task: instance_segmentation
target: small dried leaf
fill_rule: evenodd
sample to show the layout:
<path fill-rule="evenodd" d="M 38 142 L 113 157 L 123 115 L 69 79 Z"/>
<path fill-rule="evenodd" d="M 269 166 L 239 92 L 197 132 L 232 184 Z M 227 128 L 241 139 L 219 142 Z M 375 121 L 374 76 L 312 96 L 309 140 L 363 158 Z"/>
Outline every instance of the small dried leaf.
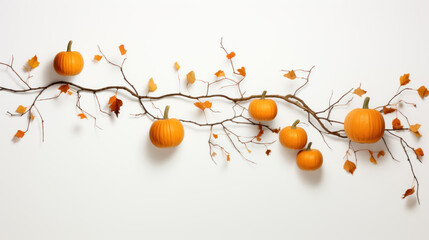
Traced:
<path fill-rule="evenodd" d="M 73 94 L 70 90 L 68 91 L 67 92 L 68 95 L 72 95 Z"/>
<path fill-rule="evenodd" d="M 368 92 L 364 90 L 359 87 L 353 91 L 353 94 L 355 94 L 361 97 L 363 95 L 367 93 Z"/>
<path fill-rule="evenodd" d="M 419 148 L 414 150 L 416 155 L 417 155 L 417 157 L 419 160 L 421 156 L 422 158 L 424 156 L 424 152 L 423 152 L 422 148 Z"/>
<path fill-rule="evenodd" d="M 20 130 L 18 130 L 15 135 L 15 137 L 19 138 L 23 138 L 25 134 L 25 132 Z"/>
<path fill-rule="evenodd" d="M 246 72 L 245 67 L 241 67 L 240 69 L 237 69 L 238 73 L 242 76 L 245 77 L 246 76 Z"/>
<path fill-rule="evenodd" d="M 102 57 L 101 55 L 95 55 L 94 58 L 94 60 L 98 62 L 99 61 L 103 58 Z"/>
<path fill-rule="evenodd" d="M 213 133 L 213 136 L 216 140 L 218 137 L 218 135 Z"/>
<path fill-rule="evenodd" d="M 429 95 L 429 91 L 428 90 L 425 86 L 422 86 L 418 88 L 417 91 L 420 96 L 422 99 L 427 96 Z"/>
<path fill-rule="evenodd" d="M 17 113 L 24 114 L 26 111 L 27 109 L 28 108 L 21 105 L 20 104 L 16 110 Z"/>
<path fill-rule="evenodd" d="M 35 116 L 31 113 L 30 114 L 30 119 L 33 120 L 34 120 Z"/>
<path fill-rule="evenodd" d="M 370 160 L 369 158 L 370 162 L 372 162 L 373 164 L 377 164 L 377 162 L 373 155 L 373 152 L 370 150 L 368 150 L 370 154 Z"/>
<path fill-rule="evenodd" d="M 114 96 L 110 97 L 108 104 L 111 106 L 109 106 L 112 113 L 113 112 L 116 114 L 117 118 L 120 110 L 120 108 L 123 104 L 122 100 L 118 99 L 116 96 L 115 94 Z"/>
<path fill-rule="evenodd" d="M 39 66 L 40 63 L 38 62 L 37 55 L 35 55 L 35 56 L 28 60 L 28 62 L 27 62 L 29 66 L 31 69 L 31 70 Z"/>
<path fill-rule="evenodd" d="M 194 103 L 195 106 L 199 108 L 203 111 L 207 108 L 211 109 L 210 108 L 212 107 L 212 103 L 208 101 L 204 101 L 206 102 L 198 102 Z"/>
<path fill-rule="evenodd" d="M 394 108 L 387 107 L 383 106 L 383 114 L 388 114 L 396 111 L 396 109 Z"/>
<path fill-rule="evenodd" d="M 266 153 L 267 156 L 269 156 L 271 152 L 270 148 L 269 150 L 268 148 L 265 153 Z"/>
<path fill-rule="evenodd" d="M 392 124 L 393 129 L 398 130 L 403 129 L 403 125 L 401 125 L 401 122 L 398 118 L 394 118 L 396 119 L 393 119 Z"/>
<path fill-rule="evenodd" d="M 258 138 L 262 136 L 264 133 L 264 131 L 261 125 L 258 125 L 259 132 L 258 133 L 256 137 Z M 260 141 L 259 139 L 258 141 Z"/>
<path fill-rule="evenodd" d="M 213 104 L 209 101 L 205 101 L 204 103 L 204 107 L 210 109 L 211 109 L 212 105 Z"/>
<path fill-rule="evenodd" d="M 220 78 L 221 77 L 225 77 L 225 73 L 221 70 L 220 70 L 215 73 L 216 77 Z"/>
<path fill-rule="evenodd" d="M 379 151 L 377 155 L 377 158 L 379 158 L 385 155 L 385 152 L 383 151 Z"/>
<path fill-rule="evenodd" d="M 180 65 L 176 62 L 175 61 L 174 66 L 177 72 L 180 68 Z"/>
<path fill-rule="evenodd" d="M 61 85 L 58 89 L 60 90 L 60 94 L 63 93 L 67 93 L 69 89 L 70 89 L 68 84 L 63 84 L 65 85 Z"/>
<path fill-rule="evenodd" d="M 295 70 L 291 70 L 289 71 L 285 74 L 283 76 L 287 78 L 292 80 L 296 79 L 296 75 L 294 71 Z"/>
<path fill-rule="evenodd" d="M 356 169 L 356 164 L 348 160 L 345 161 L 347 162 L 345 162 L 343 167 L 345 170 L 346 171 L 353 175 L 353 174 Z"/>
<path fill-rule="evenodd" d="M 212 152 L 211 156 L 214 157 L 218 154 L 216 152 Z"/>
<path fill-rule="evenodd" d="M 408 74 L 405 74 L 400 77 L 400 85 L 402 86 L 407 85 L 410 81 L 409 76 L 410 76 L 409 72 Z"/>
<path fill-rule="evenodd" d="M 420 131 L 418 131 L 421 126 L 420 124 L 413 124 L 415 125 L 410 125 L 409 128 L 409 130 L 413 132 L 417 137 L 421 137 L 422 135 L 418 132 Z"/>
<path fill-rule="evenodd" d="M 277 129 L 273 129 L 272 132 L 278 134 L 280 132 L 280 128 L 275 128 Z"/>
<path fill-rule="evenodd" d="M 231 52 L 225 56 L 229 59 L 231 59 L 237 55 L 233 52 Z"/>
<path fill-rule="evenodd" d="M 157 90 L 157 86 L 154 82 L 153 78 L 150 78 L 148 83 L 149 91 L 149 92 L 153 92 Z"/>
<path fill-rule="evenodd" d="M 78 117 L 80 117 L 80 119 L 87 119 L 87 117 L 84 113 L 80 113 L 79 115 L 78 113 Z"/>
<path fill-rule="evenodd" d="M 124 45 L 125 44 L 123 44 L 119 46 L 119 48 L 121 55 L 125 55 L 127 52 L 127 50 L 125 50 Z"/>
<path fill-rule="evenodd" d="M 230 161 L 231 160 L 230 157 L 229 153 L 227 156 L 227 159 L 225 160 Z"/>
<path fill-rule="evenodd" d="M 402 199 L 403 199 L 415 193 L 414 187 L 411 188 L 406 190 L 404 194 L 403 195 Z"/>
<path fill-rule="evenodd" d="M 190 71 L 186 76 L 187 76 L 187 79 L 188 83 L 193 84 L 196 80 L 195 73 L 194 71 Z"/>

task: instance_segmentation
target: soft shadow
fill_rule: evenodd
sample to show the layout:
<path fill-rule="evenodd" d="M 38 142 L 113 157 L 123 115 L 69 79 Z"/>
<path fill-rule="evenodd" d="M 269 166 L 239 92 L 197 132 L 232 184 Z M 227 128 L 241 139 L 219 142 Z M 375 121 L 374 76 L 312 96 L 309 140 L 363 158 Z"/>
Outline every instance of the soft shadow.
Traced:
<path fill-rule="evenodd" d="M 299 150 L 288 149 L 288 148 L 282 146 L 281 149 L 282 154 L 281 154 L 285 160 L 283 161 L 285 162 L 289 165 L 295 165 L 296 167 L 296 157 Z"/>
<path fill-rule="evenodd" d="M 18 143 L 20 140 L 20 139 L 14 136 L 13 136 L 11 140 L 14 144 Z"/>
<path fill-rule="evenodd" d="M 57 81 L 66 80 L 64 81 L 70 80 L 66 77 L 62 76 L 56 73 L 53 67 L 54 66 L 44 67 L 43 75 L 42 79 L 47 83 L 45 84 L 49 84 L 53 82 Z M 53 64 L 52 61 L 51 64 Z"/>
<path fill-rule="evenodd" d="M 411 210 L 412 209 L 416 207 L 418 203 L 417 200 L 417 199 L 414 195 L 413 197 L 409 197 L 406 199 L 406 203 L 407 209 Z"/>
<path fill-rule="evenodd" d="M 168 160 L 172 158 L 171 156 L 177 151 L 177 147 L 169 148 L 158 148 L 153 145 L 150 140 L 146 142 L 146 146 L 143 150 L 143 152 L 144 156 L 148 156 L 145 158 L 149 158 L 149 162 L 153 164 L 154 165 L 162 165 L 169 161 Z"/>
<path fill-rule="evenodd" d="M 320 168 L 320 169 L 313 171 L 305 171 L 301 170 L 297 167 L 298 172 L 299 171 L 298 176 L 299 174 L 300 179 L 302 179 L 305 184 L 312 186 L 316 186 L 320 184 L 323 176 L 323 167 Z"/>

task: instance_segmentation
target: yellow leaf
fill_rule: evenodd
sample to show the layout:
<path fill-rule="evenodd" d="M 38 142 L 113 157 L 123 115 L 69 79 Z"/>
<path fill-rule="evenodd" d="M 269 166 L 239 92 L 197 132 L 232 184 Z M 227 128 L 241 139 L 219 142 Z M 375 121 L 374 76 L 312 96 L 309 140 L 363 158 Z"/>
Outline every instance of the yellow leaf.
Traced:
<path fill-rule="evenodd" d="M 35 55 L 35 56 L 28 60 L 28 62 L 27 62 L 30 68 L 33 69 L 39 66 L 40 63 L 38 62 L 37 55 Z"/>
<path fill-rule="evenodd" d="M 227 159 L 225 160 L 230 161 L 231 160 L 230 157 L 229 153 L 227 156 Z"/>
<path fill-rule="evenodd" d="M 409 76 L 410 76 L 409 72 L 408 74 L 405 74 L 400 77 L 400 85 L 402 86 L 407 85 L 410 81 Z"/>
<path fill-rule="evenodd" d="M 358 88 L 354 90 L 353 94 L 355 94 L 361 97 L 362 95 L 366 94 L 367 91 L 364 90 L 359 87 Z"/>
<path fill-rule="evenodd" d="M 186 76 L 187 76 L 187 79 L 188 83 L 193 84 L 196 80 L 195 73 L 194 71 L 190 71 Z"/>
<path fill-rule="evenodd" d="M 370 150 L 368 150 L 370 154 L 370 160 L 373 164 L 377 164 L 377 162 L 373 155 L 373 152 Z"/>
<path fill-rule="evenodd" d="M 31 113 L 30 114 L 30 119 L 33 120 L 34 120 L 35 116 Z"/>
<path fill-rule="evenodd" d="M 240 69 L 237 69 L 238 73 L 244 77 L 246 76 L 246 72 L 245 67 L 241 67 Z"/>
<path fill-rule="evenodd" d="M 180 65 L 176 62 L 175 61 L 174 66 L 177 72 L 180 68 Z"/>
<path fill-rule="evenodd" d="M 150 78 L 148 84 L 149 88 L 149 92 L 155 92 L 153 91 L 157 90 L 157 86 L 154 82 L 153 78 Z"/>
<path fill-rule="evenodd" d="M 292 71 L 288 71 L 285 75 L 284 73 L 284 77 L 285 77 L 292 80 L 296 79 L 296 75 L 294 71 L 295 70 L 290 70 Z"/>
<path fill-rule="evenodd" d="M 16 110 L 17 113 L 24 114 L 26 111 L 27 109 L 28 108 L 21 105 L 20 104 Z"/>
<path fill-rule="evenodd" d="M 67 92 L 68 95 L 72 95 L 73 94 L 69 89 Z"/>
<path fill-rule="evenodd" d="M 346 160 L 346 162 L 344 164 L 343 168 L 348 172 L 353 175 L 353 174 L 356 169 L 356 164 L 348 160 Z"/>
<path fill-rule="evenodd" d="M 422 135 L 418 132 L 420 131 L 418 131 L 421 126 L 420 124 L 413 124 L 415 125 L 410 125 L 409 130 L 413 132 L 417 137 L 421 137 Z"/>
<path fill-rule="evenodd" d="M 421 87 L 417 89 L 418 94 L 419 94 L 422 99 L 427 96 L 429 95 L 429 91 L 428 90 L 425 86 L 421 86 Z"/>
<path fill-rule="evenodd" d="M 102 57 L 101 55 L 95 55 L 94 58 L 94 60 L 98 62 L 99 61 L 103 58 Z"/>
<path fill-rule="evenodd" d="M 121 55 L 125 55 L 127 52 L 127 50 L 125 50 L 124 45 L 125 44 L 123 44 L 119 46 L 119 49 L 121 53 Z"/>
<path fill-rule="evenodd" d="M 215 74 L 218 78 L 223 77 L 225 77 L 225 73 L 221 70 L 217 71 Z"/>
<path fill-rule="evenodd" d="M 403 195 L 402 199 L 403 199 L 413 194 L 414 194 L 415 190 L 414 191 L 414 187 L 411 188 L 406 190 L 406 191 Z"/>

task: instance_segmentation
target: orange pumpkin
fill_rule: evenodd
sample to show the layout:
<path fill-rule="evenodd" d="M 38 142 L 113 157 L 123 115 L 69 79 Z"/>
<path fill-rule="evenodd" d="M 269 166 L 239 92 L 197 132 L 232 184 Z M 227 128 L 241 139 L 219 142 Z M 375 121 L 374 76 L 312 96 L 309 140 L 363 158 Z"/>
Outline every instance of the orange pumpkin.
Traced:
<path fill-rule="evenodd" d="M 279 139 L 281 144 L 285 147 L 292 149 L 296 149 L 296 150 L 304 148 L 307 143 L 307 136 L 306 132 L 303 128 L 295 126 L 301 121 L 297 120 L 292 124 L 293 125 L 282 129 L 279 134 Z"/>
<path fill-rule="evenodd" d="M 296 158 L 296 162 L 298 166 L 301 170 L 309 171 L 313 171 L 318 169 L 322 166 L 323 162 L 323 157 L 320 151 L 316 149 L 311 149 L 312 142 L 311 144 L 311 141 L 308 145 L 306 150 L 302 150 L 298 153 Z"/>
<path fill-rule="evenodd" d="M 59 74 L 65 76 L 70 76 L 79 74 L 82 70 L 84 65 L 84 61 L 82 56 L 79 52 L 75 51 L 71 51 L 71 49 L 72 41 L 69 41 L 66 52 L 61 52 L 56 55 L 53 64 L 55 71 Z"/>
<path fill-rule="evenodd" d="M 378 141 L 383 137 L 385 129 L 385 124 L 384 119 L 380 112 L 376 110 L 372 109 L 368 109 L 368 104 L 370 99 L 368 96 L 364 101 L 363 108 L 359 108 L 355 109 L 348 113 L 345 119 L 344 124 L 344 128 L 346 136 L 351 140 L 355 142 L 362 143 L 374 143 Z"/>
<path fill-rule="evenodd" d="M 152 144 L 159 148 L 166 148 L 178 146 L 182 141 L 184 137 L 184 129 L 180 121 L 174 118 L 170 119 L 168 117 L 169 106 L 166 106 L 164 114 L 164 119 L 157 120 L 152 124 L 149 132 L 149 136 Z"/>
<path fill-rule="evenodd" d="M 265 94 L 266 96 L 267 90 L 262 93 L 261 99 L 256 99 L 251 102 L 249 106 L 249 113 L 251 117 L 255 120 L 260 121 L 270 121 L 274 119 L 276 117 L 277 113 L 277 107 L 276 102 L 270 99 L 265 99 Z"/>

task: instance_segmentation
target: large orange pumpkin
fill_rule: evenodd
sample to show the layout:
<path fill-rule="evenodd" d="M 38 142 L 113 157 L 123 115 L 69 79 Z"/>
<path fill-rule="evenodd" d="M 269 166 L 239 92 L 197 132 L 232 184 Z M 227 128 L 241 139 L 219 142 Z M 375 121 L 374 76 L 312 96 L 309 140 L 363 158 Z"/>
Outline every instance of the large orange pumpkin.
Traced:
<path fill-rule="evenodd" d="M 279 139 L 281 144 L 286 147 L 292 149 L 296 149 L 296 150 L 304 148 L 307 143 L 307 136 L 306 132 L 303 128 L 295 126 L 301 121 L 297 120 L 292 124 L 293 125 L 282 129 L 279 134 Z"/>
<path fill-rule="evenodd" d="M 276 117 L 277 113 L 277 107 L 276 102 L 270 99 L 265 99 L 265 94 L 266 96 L 267 90 L 262 93 L 261 99 L 256 99 L 251 102 L 249 106 L 249 113 L 251 117 L 255 120 L 260 121 L 270 121 L 274 119 Z"/>
<path fill-rule="evenodd" d="M 359 108 L 355 109 L 348 113 L 345 119 L 344 124 L 344 128 L 346 136 L 351 140 L 355 142 L 362 143 L 375 143 L 383 137 L 385 129 L 385 124 L 384 119 L 380 112 L 376 110 L 372 109 L 368 109 L 368 104 L 370 99 L 368 96 L 364 101 L 363 108 Z"/>
<path fill-rule="evenodd" d="M 75 51 L 71 51 L 71 49 L 72 41 L 69 41 L 66 52 L 61 52 L 56 55 L 53 64 L 55 71 L 59 74 L 65 76 L 71 76 L 79 74 L 82 70 L 84 65 L 84 61 L 82 56 L 79 52 Z"/>
<path fill-rule="evenodd" d="M 164 114 L 164 119 L 157 120 L 152 124 L 149 132 L 149 136 L 152 144 L 159 148 L 165 148 L 174 147 L 180 144 L 184 137 L 184 129 L 180 121 L 174 118 L 170 119 L 168 117 L 169 106 L 166 106 Z"/>
<path fill-rule="evenodd" d="M 296 162 L 298 166 L 301 170 L 309 171 L 313 171 L 318 169 L 322 166 L 323 162 L 323 157 L 320 151 L 316 149 L 311 149 L 311 147 L 312 143 L 310 142 L 305 150 L 301 150 L 297 155 L 296 160 Z"/>

